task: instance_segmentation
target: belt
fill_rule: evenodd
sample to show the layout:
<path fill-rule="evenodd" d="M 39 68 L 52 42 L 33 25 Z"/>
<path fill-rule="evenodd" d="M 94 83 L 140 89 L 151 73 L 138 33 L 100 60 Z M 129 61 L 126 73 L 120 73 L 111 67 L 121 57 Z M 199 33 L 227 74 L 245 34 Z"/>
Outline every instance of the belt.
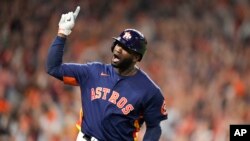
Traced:
<path fill-rule="evenodd" d="M 87 141 L 98 141 L 98 139 L 94 138 L 96 137 L 90 136 L 81 132 L 82 133 L 82 137 Z"/>

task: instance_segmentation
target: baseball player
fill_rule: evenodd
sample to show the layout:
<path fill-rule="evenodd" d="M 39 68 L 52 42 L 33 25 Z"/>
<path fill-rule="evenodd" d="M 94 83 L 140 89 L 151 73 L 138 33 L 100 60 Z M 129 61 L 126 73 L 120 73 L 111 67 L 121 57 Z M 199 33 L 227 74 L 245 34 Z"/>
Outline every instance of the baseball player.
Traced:
<path fill-rule="evenodd" d="M 159 140 L 161 133 L 160 122 L 167 118 L 166 104 L 160 88 L 153 82 L 145 72 L 136 66 L 137 62 L 141 61 L 146 50 L 147 41 L 142 33 L 134 29 L 126 29 L 117 37 L 113 38 L 113 43 L 111 47 L 112 55 L 111 64 L 105 64 L 98 62 L 92 62 L 84 64 L 68 63 L 62 63 L 63 54 L 66 38 L 71 32 L 80 9 L 79 5 L 74 12 L 70 12 L 66 14 L 62 14 L 59 24 L 59 28 L 57 36 L 49 48 L 47 62 L 47 73 L 52 76 L 62 81 L 66 84 L 75 85 L 79 86 L 81 90 L 81 98 L 83 115 L 81 122 L 81 128 L 76 141 L 133 141 L 138 139 L 137 134 L 142 124 L 145 122 L 146 126 L 146 131 L 143 140 L 146 141 L 155 141 Z"/>

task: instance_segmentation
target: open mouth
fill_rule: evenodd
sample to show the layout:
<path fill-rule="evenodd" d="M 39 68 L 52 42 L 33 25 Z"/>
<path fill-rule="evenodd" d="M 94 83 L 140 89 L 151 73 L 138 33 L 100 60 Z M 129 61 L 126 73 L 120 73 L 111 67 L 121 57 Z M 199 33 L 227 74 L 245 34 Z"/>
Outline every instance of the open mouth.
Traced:
<path fill-rule="evenodd" d="M 113 60 L 112 58 L 113 62 L 119 62 L 120 60 L 120 59 L 119 55 L 115 54 L 113 56 Z"/>

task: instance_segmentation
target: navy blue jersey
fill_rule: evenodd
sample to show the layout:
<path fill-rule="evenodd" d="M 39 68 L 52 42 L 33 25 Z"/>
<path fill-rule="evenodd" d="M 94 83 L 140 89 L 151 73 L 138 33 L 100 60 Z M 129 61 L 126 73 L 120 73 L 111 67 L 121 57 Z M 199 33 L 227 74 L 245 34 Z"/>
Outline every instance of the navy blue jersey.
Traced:
<path fill-rule="evenodd" d="M 146 73 L 139 69 L 135 75 L 131 76 L 121 76 L 115 71 L 112 65 L 95 62 L 84 64 L 66 63 L 62 64 L 62 55 L 65 39 L 57 37 L 50 48 L 47 67 L 52 70 L 50 74 L 63 81 L 68 84 L 72 84 L 80 86 L 81 92 L 81 98 L 83 113 L 83 117 L 81 127 L 82 132 L 91 136 L 93 136 L 100 140 L 111 141 L 130 141 L 135 140 L 138 130 L 143 122 L 145 122 L 147 126 L 153 126 L 158 125 L 160 121 L 166 119 L 167 117 L 165 106 L 164 98 L 159 87 L 148 77 Z M 57 60 L 53 59 L 55 58 L 60 58 Z"/>

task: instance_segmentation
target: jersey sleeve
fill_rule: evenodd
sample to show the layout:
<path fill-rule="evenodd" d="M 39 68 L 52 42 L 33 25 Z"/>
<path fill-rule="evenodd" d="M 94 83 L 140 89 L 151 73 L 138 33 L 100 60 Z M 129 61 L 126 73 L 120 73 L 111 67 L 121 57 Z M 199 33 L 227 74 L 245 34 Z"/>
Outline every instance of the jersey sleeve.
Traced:
<path fill-rule="evenodd" d="M 52 76 L 60 80 L 64 81 L 64 83 L 72 85 L 78 85 L 80 81 L 86 79 L 88 75 L 87 72 L 87 64 L 86 64 L 66 63 L 62 64 L 64 48 L 66 38 L 59 37 L 56 37 L 49 49 L 48 53 L 46 69 L 47 73 Z"/>
<path fill-rule="evenodd" d="M 61 68 L 63 81 L 65 84 L 74 85 L 79 85 L 79 83 L 85 81 L 88 77 L 88 72 L 87 70 L 88 64 L 84 64 L 70 63 L 65 63 L 63 64 L 62 64 Z"/>
<path fill-rule="evenodd" d="M 63 80 L 65 84 L 75 85 L 79 85 L 80 82 L 84 82 L 83 83 L 87 82 L 87 79 L 89 79 L 93 78 L 93 74 L 95 74 L 99 71 L 103 69 L 103 64 L 99 62 L 89 62 L 84 64 L 72 63 L 65 63 L 61 65 L 61 69 Z"/>
<path fill-rule="evenodd" d="M 167 119 L 167 113 L 165 100 L 160 90 L 156 90 L 158 91 L 150 97 L 145 100 L 144 107 L 144 119 L 146 123 L 146 126 L 150 127 L 151 126 L 158 126 L 162 120 Z"/>

